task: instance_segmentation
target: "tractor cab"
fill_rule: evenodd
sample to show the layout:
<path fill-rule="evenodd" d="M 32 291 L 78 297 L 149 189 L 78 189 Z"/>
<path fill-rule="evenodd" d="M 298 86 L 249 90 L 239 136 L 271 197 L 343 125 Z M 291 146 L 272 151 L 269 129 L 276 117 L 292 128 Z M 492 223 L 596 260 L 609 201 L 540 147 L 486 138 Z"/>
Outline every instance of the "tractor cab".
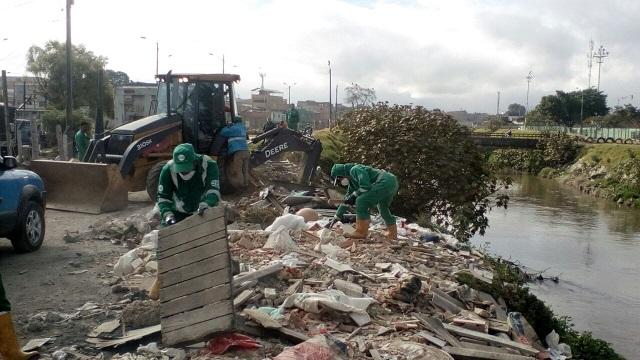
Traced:
<path fill-rule="evenodd" d="M 182 131 L 183 141 L 193 144 L 197 152 L 208 154 L 218 155 L 222 146 L 219 131 L 237 115 L 235 83 L 240 80 L 240 76 L 232 74 L 170 74 L 158 75 L 159 85 L 158 91 L 156 113 L 166 113 L 168 117 L 179 116 L 182 120 Z"/>

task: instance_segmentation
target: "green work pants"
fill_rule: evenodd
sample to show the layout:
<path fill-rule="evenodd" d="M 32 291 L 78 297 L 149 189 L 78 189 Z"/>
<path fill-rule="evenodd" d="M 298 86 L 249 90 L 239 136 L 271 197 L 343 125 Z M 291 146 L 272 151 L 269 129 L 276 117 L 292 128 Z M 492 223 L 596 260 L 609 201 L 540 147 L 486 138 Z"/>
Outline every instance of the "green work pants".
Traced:
<path fill-rule="evenodd" d="M 9 312 L 11 309 L 11 307 L 6 295 L 2 282 L 2 278 L 0 274 L 0 313 L 5 312 Z"/>
<path fill-rule="evenodd" d="M 370 218 L 369 211 L 372 208 L 377 206 L 379 212 L 384 221 L 387 226 L 395 224 L 396 220 L 389 208 L 399 188 L 399 184 L 395 175 L 388 172 L 384 172 L 379 180 L 375 182 L 370 190 L 358 196 L 356 200 L 356 218 L 362 220 L 367 220 Z"/>

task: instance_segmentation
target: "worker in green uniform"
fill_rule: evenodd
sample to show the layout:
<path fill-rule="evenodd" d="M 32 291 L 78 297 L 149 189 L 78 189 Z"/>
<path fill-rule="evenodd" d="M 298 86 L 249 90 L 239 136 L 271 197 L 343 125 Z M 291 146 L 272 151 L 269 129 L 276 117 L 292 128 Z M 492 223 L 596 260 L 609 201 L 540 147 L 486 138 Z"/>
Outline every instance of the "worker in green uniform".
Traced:
<path fill-rule="evenodd" d="M 76 146 L 77 152 L 77 158 L 82 161 L 89 145 L 90 138 L 89 134 L 90 128 L 89 124 L 86 122 L 82 122 L 80 125 L 80 128 L 76 133 L 74 138 Z"/>
<path fill-rule="evenodd" d="M 18 342 L 10 312 L 11 308 L 10 304 L 6 296 L 2 282 L 2 278 L 0 274 L 0 358 L 7 360 L 25 360 L 37 355 L 37 352 L 23 352 Z"/>
<path fill-rule="evenodd" d="M 208 156 L 196 154 L 192 145 L 188 143 L 177 145 L 173 152 L 173 158 L 162 168 L 159 178 L 157 197 L 157 204 L 161 213 L 162 225 L 172 225 L 195 213 L 202 214 L 205 209 L 218 205 L 220 198 L 219 169 L 216 162 Z"/>
<path fill-rule="evenodd" d="M 389 208 L 399 188 L 396 176 L 389 172 L 364 165 L 348 163 L 349 164 L 336 164 L 332 167 L 331 176 L 341 185 L 347 187 L 347 191 L 344 202 L 338 207 L 333 223 L 341 219 L 347 210 L 347 205 L 356 206 L 356 231 L 348 237 L 355 238 L 367 238 L 370 218 L 369 211 L 373 206 L 377 208 L 387 227 L 386 236 L 391 239 L 397 239 L 397 230 L 396 219 L 391 213 Z"/>
<path fill-rule="evenodd" d="M 288 128 L 289 128 L 295 131 L 298 131 L 299 116 L 299 113 L 294 104 L 293 105 L 292 103 L 291 108 L 287 114 L 287 118 Z"/>

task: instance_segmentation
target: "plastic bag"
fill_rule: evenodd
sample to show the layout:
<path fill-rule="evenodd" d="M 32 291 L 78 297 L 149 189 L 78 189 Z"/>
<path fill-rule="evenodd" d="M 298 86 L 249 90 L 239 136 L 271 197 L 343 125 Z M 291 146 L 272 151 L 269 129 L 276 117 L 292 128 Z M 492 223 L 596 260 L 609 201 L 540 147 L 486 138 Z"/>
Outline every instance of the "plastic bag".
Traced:
<path fill-rule="evenodd" d="M 114 275 L 121 277 L 135 272 L 136 268 L 135 265 L 137 264 L 141 266 L 142 262 L 139 258 L 139 248 L 135 248 L 126 253 L 120 257 L 118 261 L 114 266 Z"/>
<path fill-rule="evenodd" d="M 326 335 L 318 335 L 310 339 L 295 346 L 286 348 L 278 355 L 272 359 L 275 360 L 332 360 L 341 359 L 342 355 L 346 355 L 346 346 L 345 344 Z"/>
<path fill-rule="evenodd" d="M 273 249 L 277 250 L 281 252 L 286 252 L 295 251 L 298 247 L 289 234 L 288 228 L 284 226 L 280 226 L 280 227 L 271 234 L 270 234 L 268 239 L 263 248 L 268 249 Z"/>
<path fill-rule="evenodd" d="M 156 250 L 158 245 L 158 230 L 154 230 L 144 235 L 141 241 L 140 248 L 141 248 L 148 251 Z"/>
<path fill-rule="evenodd" d="M 298 215 L 290 214 L 285 214 L 275 219 L 271 225 L 264 230 L 268 231 L 272 231 L 276 230 L 282 226 L 286 227 L 289 230 L 303 230 L 307 229 L 306 223 L 303 217 Z"/>
<path fill-rule="evenodd" d="M 233 347 L 244 349 L 255 349 L 262 346 L 254 339 L 248 336 L 240 334 L 235 333 L 231 333 L 218 336 L 207 343 L 207 348 L 210 353 L 217 355 L 223 354 L 228 350 Z"/>
<path fill-rule="evenodd" d="M 560 339 L 558 334 L 553 329 L 552 332 L 547 335 L 545 339 L 547 344 L 549 347 L 548 351 L 552 360 L 563 360 L 568 359 L 572 357 L 572 353 L 571 349 L 569 345 L 563 343 L 559 343 Z"/>

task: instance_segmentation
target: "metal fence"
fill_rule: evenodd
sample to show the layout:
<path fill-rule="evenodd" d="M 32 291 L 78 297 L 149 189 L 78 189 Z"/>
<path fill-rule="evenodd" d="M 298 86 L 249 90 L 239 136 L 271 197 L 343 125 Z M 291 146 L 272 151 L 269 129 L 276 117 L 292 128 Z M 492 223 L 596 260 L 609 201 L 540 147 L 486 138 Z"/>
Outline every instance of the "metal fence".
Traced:
<path fill-rule="evenodd" d="M 621 140 L 631 139 L 640 140 L 640 128 L 610 128 L 588 127 L 578 127 L 570 128 L 562 126 L 526 126 L 526 130 L 545 131 L 556 133 L 563 133 L 579 135 L 596 140 L 600 138 L 607 139 L 623 139 Z"/>

